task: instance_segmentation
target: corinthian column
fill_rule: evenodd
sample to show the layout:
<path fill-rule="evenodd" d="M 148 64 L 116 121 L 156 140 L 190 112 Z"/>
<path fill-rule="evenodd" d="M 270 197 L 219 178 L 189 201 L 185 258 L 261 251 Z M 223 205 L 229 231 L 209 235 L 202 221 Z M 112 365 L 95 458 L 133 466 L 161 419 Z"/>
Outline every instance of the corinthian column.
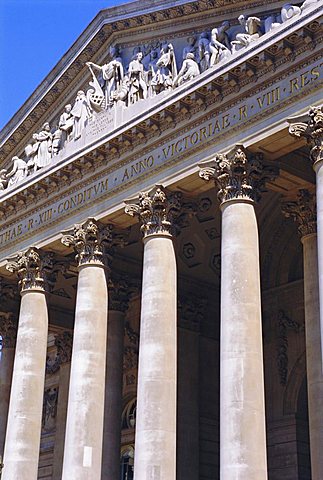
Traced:
<path fill-rule="evenodd" d="M 124 325 L 125 315 L 128 305 L 127 284 L 123 278 L 117 279 L 114 277 L 109 279 L 109 298 L 107 356 L 106 367 L 106 380 L 105 403 L 104 426 L 103 449 L 102 476 L 102 480 L 119 480 L 120 474 L 121 427 L 122 403 L 123 371 L 124 335 Z"/>
<path fill-rule="evenodd" d="M 170 194 L 161 186 L 157 186 L 148 193 L 141 193 L 137 204 L 126 205 L 126 213 L 137 216 L 142 224 L 141 230 L 144 236 L 144 252 L 139 355 L 137 406 L 134 475 L 135 480 L 176 480 L 176 388 L 177 356 L 177 284 L 176 261 L 172 237 L 174 217 L 178 215 L 180 209 L 179 194 Z"/>
<path fill-rule="evenodd" d="M 323 105 L 316 107 L 311 107 L 308 113 L 302 116 L 289 119 L 288 122 L 290 123 L 289 132 L 296 137 L 305 137 L 310 147 L 309 159 L 312 161 L 314 170 L 316 173 L 316 195 L 317 217 L 318 270 L 319 282 L 320 325 L 320 328 L 323 333 Z M 321 364 L 323 361 L 323 335 L 321 335 Z"/>
<path fill-rule="evenodd" d="M 263 480 L 267 478 L 264 391 L 261 309 L 258 236 L 257 223 L 253 204 L 258 200 L 269 170 L 260 163 L 259 158 L 251 157 L 241 145 L 238 145 L 226 155 L 216 155 L 214 160 L 201 165 L 200 176 L 206 180 L 214 179 L 221 205 L 222 217 L 221 275 L 221 326 L 220 349 L 220 480 Z"/>
<path fill-rule="evenodd" d="M 311 466 L 312 480 L 321 480 L 323 477 L 323 458 L 322 456 L 323 446 L 323 376 L 321 366 L 321 345 L 320 315 L 319 304 L 318 262 L 317 247 L 316 219 L 315 196 L 307 190 L 300 190 L 297 201 L 284 203 L 282 207 L 284 215 L 291 218 L 298 223 L 298 229 L 303 245 L 304 283 L 305 318 L 306 348 L 307 379 L 308 385 L 309 430 L 310 438 Z"/>
<path fill-rule="evenodd" d="M 77 290 L 72 356 L 69 391 L 62 480 L 101 480 L 101 474 L 105 380 L 108 297 L 104 256 L 104 243 L 110 240 L 110 231 L 108 227 L 103 227 L 93 219 L 89 219 L 83 225 L 75 225 L 73 230 L 63 233 L 62 243 L 75 248 L 79 272 Z"/>
<path fill-rule="evenodd" d="M 0 454 L 3 459 L 7 419 L 9 406 L 11 385 L 15 350 L 17 331 L 17 326 L 13 321 L 11 313 L 0 312 L 0 333 L 2 340 L 0 367 Z"/>
<path fill-rule="evenodd" d="M 35 248 L 31 248 L 10 260 L 6 266 L 9 271 L 17 273 L 20 280 L 21 292 L 21 301 L 11 392 L 4 455 L 4 466 L 2 474 L 2 480 L 37 480 L 41 427 L 47 346 L 48 322 L 48 315 L 45 294 L 45 286 L 46 272 L 52 265 L 52 257 L 43 254 Z"/>

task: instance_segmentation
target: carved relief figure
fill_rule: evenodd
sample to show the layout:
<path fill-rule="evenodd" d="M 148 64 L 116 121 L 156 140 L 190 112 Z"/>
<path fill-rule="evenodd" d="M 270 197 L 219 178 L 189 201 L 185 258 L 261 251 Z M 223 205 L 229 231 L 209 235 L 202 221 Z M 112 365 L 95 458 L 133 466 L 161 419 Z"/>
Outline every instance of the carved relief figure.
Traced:
<path fill-rule="evenodd" d="M 106 64 L 100 66 L 92 62 L 86 62 L 87 66 L 92 67 L 97 70 L 101 72 L 103 81 L 102 87 L 105 95 L 105 106 L 107 107 L 113 105 L 112 96 L 113 92 L 119 89 L 121 85 L 124 75 L 124 71 L 122 61 L 118 47 L 110 47 L 110 56 L 111 60 Z M 93 83 L 91 83 L 95 90 L 94 94 L 97 93 L 100 95 L 100 92 L 97 85 L 93 85 Z M 96 79 L 93 73 L 93 78 L 94 83 Z M 93 100 L 92 96 L 90 96 L 90 100 Z"/>
<path fill-rule="evenodd" d="M 72 106 L 68 103 L 65 107 L 65 111 L 60 115 L 58 126 L 62 133 L 61 138 L 60 147 L 61 149 L 64 145 L 65 141 L 68 141 L 70 138 L 73 126 L 74 121 L 73 116 L 71 112 L 72 110 Z"/>
<path fill-rule="evenodd" d="M 199 60 L 201 73 L 205 71 L 209 68 L 210 64 L 210 56 L 209 41 L 208 36 L 206 32 L 202 32 L 198 43 Z"/>
<path fill-rule="evenodd" d="M 147 86 L 144 75 L 144 67 L 142 61 L 143 56 L 142 52 L 138 52 L 130 63 L 128 71 L 130 85 L 129 96 L 129 104 L 135 104 L 138 100 L 147 98 Z"/>
<path fill-rule="evenodd" d="M 72 135 L 73 139 L 76 140 L 81 137 L 82 130 L 84 129 L 88 122 L 88 121 L 92 116 L 92 110 L 85 94 L 81 89 L 77 94 L 74 105 L 71 111 L 71 113 L 74 118 L 73 128 Z"/>
<path fill-rule="evenodd" d="M 7 172 L 6 178 L 9 179 L 8 183 L 8 187 L 15 184 L 19 183 L 26 177 L 28 172 L 28 168 L 26 162 L 18 157 L 19 156 L 14 156 L 12 159 L 13 165 L 12 169 L 8 174 Z"/>
<path fill-rule="evenodd" d="M 283 23 L 292 18 L 295 16 L 299 15 L 301 12 L 301 8 L 297 6 L 294 6 L 288 3 L 282 7 L 281 14 L 281 18 Z"/>
<path fill-rule="evenodd" d="M 180 85 L 194 78 L 199 75 L 200 71 L 199 72 L 199 67 L 196 61 L 193 53 L 188 53 L 177 76 L 174 81 L 174 86 Z"/>
<path fill-rule="evenodd" d="M 187 38 L 187 45 L 183 48 L 183 52 L 182 57 L 185 62 L 185 58 L 186 59 L 188 53 L 192 53 L 194 56 L 195 59 L 197 50 L 196 43 L 196 38 L 195 36 L 191 36 Z"/>
<path fill-rule="evenodd" d="M 173 82 L 177 75 L 177 69 L 174 49 L 171 43 L 163 46 L 163 47 L 160 53 L 160 56 L 157 62 L 158 70 L 156 74 L 151 83 L 156 94 L 160 93 L 163 90 L 172 88 Z"/>
<path fill-rule="evenodd" d="M 231 55 L 231 51 L 223 44 L 218 40 L 218 28 L 214 28 L 211 33 L 211 41 L 209 45 L 209 49 L 211 54 L 210 62 L 210 66 L 213 66 L 217 64 L 221 61 L 227 58 Z"/>
<path fill-rule="evenodd" d="M 256 40 L 260 37 L 261 33 L 260 29 L 261 21 L 258 17 L 251 17 L 245 18 L 244 14 L 238 17 L 239 22 L 244 29 L 246 33 L 237 33 L 235 40 L 231 42 L 232 47 L 234 52 L 248 46 L 252 41 Z"/>
<path fill-rule="evenodd" d="M 6 174 L 7 170 L 5 169 L 1 169 L 0 172 L 0 191 L 4 190 L 7 186 L 7 178 Z"/>
<path fill-rule="evenodd" d="M 52 153 L 52 135 L 50 130 L 50 126 L 48 122 L 45 122 L 40 132 L 33 135 L 33 139 L 35 142 L 33 145 L 33 155 L 34 167 L 35 169 L 42 168 L 50 164 Z"/>
<path fill-rule="evenodd" d="M 119 89 L 112 92 L 111 96 L 111 100 L 114 102 L 122 102 L 122 104 L 127 105 L 128 103 L 128 98 L 130 87 L 130 83 L 128 75 L 125 75 L 122 81 L 121 85 Z"/>

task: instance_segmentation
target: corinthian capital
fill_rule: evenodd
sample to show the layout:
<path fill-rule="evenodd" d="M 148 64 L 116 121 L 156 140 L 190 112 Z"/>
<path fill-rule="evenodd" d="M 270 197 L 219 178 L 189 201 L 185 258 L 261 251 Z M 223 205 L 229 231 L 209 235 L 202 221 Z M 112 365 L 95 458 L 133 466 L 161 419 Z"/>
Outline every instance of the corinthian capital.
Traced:
<path fill-rule="evenodd" d="M 177 192 L 169 192 L 161 185 L 156 185 L 150 192 L 141 192 L 139 195 L 139 199 L 138 203 L 132 204 L 127 204 L 124 211 L 131 216 L 137 216 L 142 224 L 141 230 L 145 238 L 146 236 L 157 234 L 170 235 L 174 234 L 175 228 L 175 219 L 179 216 L 181 208 L 181 193 Z"/>
<path fill-rule="evenodd" d="M 19 285 L 22 291 L 34 289 L 41 290 L 45 290 L 47 285 L 47 278 L 53 267 L 53 254 L 44 252 L 36 248 L 32 247 L 25 252 L 21 252 L 14 257 L 9 259 L 6 268 L 11 272 L 17 274 L 19 281 Z"/>
<path fill-rule="evenodd" d="M 291 218 L 297 223 L 298 227 L 298 231 L 301 237 L 311 234 L 316 233 L 316 200 L 314 194 L 305 189 L 301 189 L 298 193 L 297 200 L 295 201 L 284 202 L 282 205 L 282 211 L 286 218 Z"/>
<path fill-rule="evenodd" d="M 2 348 L 14 348 L 15 346 L 17 334 L 17 325 L 14 323 L 12 314 L 10 313 L 0 312 L 0 334 L 2 338 Z"/>
<path fill-rule="evenodd" d="M 307 114 L 298 117 L 294 117 L 287 120 L 290 124 L 289 129 L 290 134 L 297 137 L 305 137 L 310 147 L 310 158 L 315 164 L 323 160 L 323 105 L 321 106 L 311 107 Z"/>
<path fill-rule="evenodd" d="M 90 218 L 82 224 L 78 224 L 74 225 L 73 229 L 63 232 L 62 243 L 67 246 L 73 246 L 76 253 L 76 259 L 80 266 L 88 263 L 105 265 L 105 247 L 111 243 L 112 234 L 111 233 L 112 229 L 111 225 L 104 225 L 92 218 Z"/>
<path fill-rule="evenodd" d="M 241 200 L 258 201 L 265 188 L 266 181 L 274 179 L 278 172 L 274 167 L 264 166 L 262 162 L 262 154 L 252 155 L 245 149 L 243 145 L 236 145 L 232 150 L 225 154 L 217 154 L 213 160 L 204 163 L 200 165 L 200 169 L 199 176 L 207 181 L 213 179 L 218 190 L 218 197 L 221 203 L 230 200 Z"/>

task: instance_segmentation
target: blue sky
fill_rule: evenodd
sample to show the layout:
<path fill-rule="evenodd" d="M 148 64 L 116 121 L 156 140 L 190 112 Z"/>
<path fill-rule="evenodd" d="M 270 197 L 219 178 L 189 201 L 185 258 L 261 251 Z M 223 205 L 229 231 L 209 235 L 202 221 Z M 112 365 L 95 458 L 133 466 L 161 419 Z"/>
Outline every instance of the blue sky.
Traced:
<path fill-rule="evenodd" d="M 126 0 L 0 0 L 0 131 L 64 54 L 92 20 L 100 10 L 127 2 Z"/>

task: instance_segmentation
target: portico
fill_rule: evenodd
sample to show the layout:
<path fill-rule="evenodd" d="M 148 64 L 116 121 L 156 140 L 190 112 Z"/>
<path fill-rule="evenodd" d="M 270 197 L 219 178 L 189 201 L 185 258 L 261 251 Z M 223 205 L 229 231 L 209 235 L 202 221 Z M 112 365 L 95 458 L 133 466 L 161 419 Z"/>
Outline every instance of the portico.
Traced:
<path fill-rule="evenodd" d="M 319 405 L 323 402 L 321 358 L 321 229 L 322 97 L 321 2 L 305 2 L 287 9 L 282 5 L 244 4 L 245 23 L 238 22 L 243 2 L 229 8 L 229 2 L 213 5 L 166 1 L 152 13 L 149 0 L 134 13 L 135 3 L 125 7 L 130 20 L 126 22 L 120 9 L 106 10 L 88 27 L 92 35 L 88 45 L 83 37 L 70 54 L 71 63 L 65 74 L 58 65 L 54 84 L 32 108 L 34 115 L 25 120 L 22 113 L 3 131 L 1 157 L 5 173 L 0 194 L 0 275 L 1 395 L 0 440 L 4 479 L 90 480 L 243 480 L 321 480 L 323 438 Z M 15 155 L 25 166 L 23 174 L 8 168 Z M 45 140 L 55 146 L 43 166 Z M 45 124 L 67 128 L 45 135 Z M 106 84 L 101 85 L 95 72 L 104 71 Z M 30 133 L 38 129 L 38 142 L 32 142 Z M 117 69 L 118 78 L 108 76 Z"/>

